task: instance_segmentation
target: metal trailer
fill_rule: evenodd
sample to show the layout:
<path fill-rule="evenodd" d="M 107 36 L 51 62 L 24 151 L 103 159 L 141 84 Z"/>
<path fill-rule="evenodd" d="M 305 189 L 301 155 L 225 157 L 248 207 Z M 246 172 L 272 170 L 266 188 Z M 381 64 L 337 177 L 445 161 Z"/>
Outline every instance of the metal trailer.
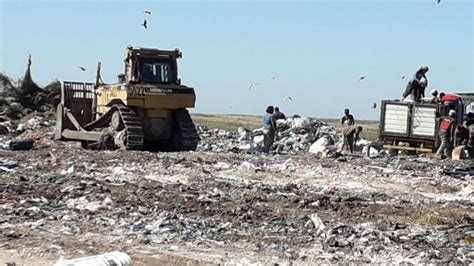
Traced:
<path fill-rule="evenodd" d="M 474 93 L 457 93 L 461 98 L 464 104 L 465 109 L 464 112 L 466 114 L 470 112 L 474 113 Z"/>
<path fill-rule="evenodd" d="M 395 150 L 409 150 L 417 152 L 424 152 L 428 153 L 435 152 L 440 143 L 438 135 L 439 121 L 437 118 L 437 113 L 441 116 L 446 116 L 449 111 L 448 107 L 440 104 L 422 103 L 408 103 L 397 100 L 384 100 L 381 104 L 380 127 L 380 141 L 384 144 L 384 148 Z M 456 107 L 457 115 L 455 124 L 462 123 L 465 109 L 463 104 L 460 104 Z"/>

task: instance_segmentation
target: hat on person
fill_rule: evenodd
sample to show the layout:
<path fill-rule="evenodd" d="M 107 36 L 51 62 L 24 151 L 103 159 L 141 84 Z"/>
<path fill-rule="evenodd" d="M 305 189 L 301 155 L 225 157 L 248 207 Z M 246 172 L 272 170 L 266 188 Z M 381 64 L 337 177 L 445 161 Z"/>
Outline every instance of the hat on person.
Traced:
<path fill-rule="evenodd" d="M 456 111 L 454 110 L 450 110 L 449 113 L 450 118 L 451 117 L 455 117 L 456 115 Z"/>

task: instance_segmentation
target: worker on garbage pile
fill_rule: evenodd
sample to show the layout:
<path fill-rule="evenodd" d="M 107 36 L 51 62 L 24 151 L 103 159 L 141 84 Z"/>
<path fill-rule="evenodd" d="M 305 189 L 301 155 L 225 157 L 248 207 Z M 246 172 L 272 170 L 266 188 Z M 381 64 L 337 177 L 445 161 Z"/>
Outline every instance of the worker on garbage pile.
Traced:
<path fill-rule="evenodd" d="M 286 119 L 286 117 L 284 113 L 280 112 L 279 107 L 275 107 L 274 110 L 273 118 L 275 122 L 278 120 L 282 119 Z"/>
<path fill-rule="evenodd" d="M 469 138 L 469 129 L 460 124 L 459 123 L 456 127 L 456 129 L 454 135 L 454 147 L 462 146 L 466 146 L 468 144 Z"/>
<path fill-rule="evenodd" d="M 264 142 L 263 153 L 268 154 L 273 144 L 275 136 L 276 126 L 274 118 L 273 119 L 274 107 L 269 105 L 266 109 L 266 113 L 263 117 L 263 126 L 264 138 Z"/>
<path fill-rule="evenodd" d="M 474 112 L 472 111 L 470 111 L 465 114 L 463 119 L 463 123 L 465 127 L 469 127 L 472 124 L 474 124 Z"/>
<path fill-rule="evenodd" d="M 341 119 L 341 123 L 344 128 L 347 127 L 352 126 L 356 123 L 355 122 L 354 118 L 352 114 L 350 114 L 350 111 L 347 107 L 344 111 L 344 115 Z"/>
<path fill-rule="evenodd" d="M 425 89 L 428 85 L 428 81 L 426 77 L 426 73 L 430 70 L 428 66 L 421 66 L 417 71 L 413 77 L 408 83 L 404 92 L 402 96 L 401 101 L 406 102 L 420 102 L 423 97 L 424 99 L 425 95 Z"/>
<path fill-rule="evenodd" d="M 441 142 L 436 154 L 440 155 L 444 155 L 443 154 L 447 157 L 451 157 L 451 154 L 453 146 L 454 128 L 453 123 L 454 125 L 456 115 L 456 111 L 452 110 L 450 110 L 448 116 L 441 117 L 439 120 L 440 120 L 439 130 L 438 132 Z"/>
<path fill-rule="evenodd" d="M 425 102 L 434 104 L 438 104 L 440 101 L 438 97 L 438 91 L 436 89 L 432 89 L 430 92 L 430 96 L 427 97 L 422 100 Z"/>
<path fill-rule="evenodd" d="M 462 103 L 462 98 L 457 95 L 453 93 L 449 93 L 442 93 L 440 94 L 440 100 L 443 105 L 448 106 L 449 106 L 449 109 L 456 109 L 457 105 L 461 103 Z M 441 95 L 442 94 L 444 95 L 441 96 Z"/>
<path fill-rule="evenodd" d="M 363 128 L 361 126 L 357 126 L 351 125 L 353 126 L 346 127 L 343 132 L 344 141 L 342 149 L 343 151 L 349 148 L 350 152 L 353 153 L 354 151 L 354 146 L 359 137 L 359 133 L 361 132 Z"/>
<path fill-rule="evenodd" d="M 467 143 L 467 147 L 466 147 L 469 154 L 469 158 L 473 159 L 474 157 L 474 112 L 469 112 L 464 116 L 463 121 L 463 126 L 468 129 L 468 131 L 469 135 Z"/>

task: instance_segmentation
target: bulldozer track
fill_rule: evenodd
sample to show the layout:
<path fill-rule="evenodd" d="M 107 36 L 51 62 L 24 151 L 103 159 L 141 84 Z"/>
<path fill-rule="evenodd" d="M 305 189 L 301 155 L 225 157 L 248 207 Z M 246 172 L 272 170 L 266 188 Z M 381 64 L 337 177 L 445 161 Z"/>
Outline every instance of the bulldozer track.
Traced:
<path fill-rule="evenodd" d="M 144 141 L 144 135 L 141 123 L 138 116 L 134 111 L 129 108 L 122 106 L 115 106 L 117 111 L 119 112 L 126 131 L 126 139 L 125 146 L 126 150 L 142 150 Z"/>
<path fill-rule="evenodd" d="M 124 126 L 124 130 L 126 130 L 125 149 L 128 150 L 142 150 L 144 141 L 144 135 L 141 123 L 137 114 L 132 110 L 122 105 L 114 105 L 104 114 L 100 118 L 93 122 L 86 125 L 85 128 L 87 130 L 92 130 L 98 128 L 102 128 L 108 126 L 111 120 L 113 113 L 117 111 L 119 112 L 121 120 Z"/>
<path fill-rule="evenodd" d="M 195 150 L 197 146 L 200 139 L 195 126 L 188 111 L 185 109 L 179 109 L 173 112 L 181 135 L 181 150 L 186 151 Z"/>

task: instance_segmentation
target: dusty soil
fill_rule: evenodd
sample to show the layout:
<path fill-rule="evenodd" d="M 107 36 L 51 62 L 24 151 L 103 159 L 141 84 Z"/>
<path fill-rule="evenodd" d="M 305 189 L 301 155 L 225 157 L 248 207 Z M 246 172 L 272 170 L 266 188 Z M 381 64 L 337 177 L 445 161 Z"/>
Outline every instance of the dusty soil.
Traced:
<path fill-rule="evenodd" d="M 110 151 L 101 152 L 84 150 L 72 143 L 51 142 L 49 146 L 30 151 L 0 152 L 0 161 L 15 161 L 20 166 L 0 173 L 0 213 L 0 262 L 14 261 L 19 265 L 51 265 L 61 257 L 72 258 L 118 250 L 129 254 L 136 265 L 247 263 L 369 262 L 376 263 L 385 262 L 400 263 L 441 262 L 472 263 L 474 253 L 472 247 L 474 233 L 473 180 L 469 170 L 473 162 L 452 162 L 410 157 L 367 159 L 357 156 L 349 157 L 347 163 L 328 158 L 318 159 L 308 154 L 267 156 L 217 153 L 161 153 Z M 468 169 L 466 173 L 454 174 L 456 169 Z"/>

